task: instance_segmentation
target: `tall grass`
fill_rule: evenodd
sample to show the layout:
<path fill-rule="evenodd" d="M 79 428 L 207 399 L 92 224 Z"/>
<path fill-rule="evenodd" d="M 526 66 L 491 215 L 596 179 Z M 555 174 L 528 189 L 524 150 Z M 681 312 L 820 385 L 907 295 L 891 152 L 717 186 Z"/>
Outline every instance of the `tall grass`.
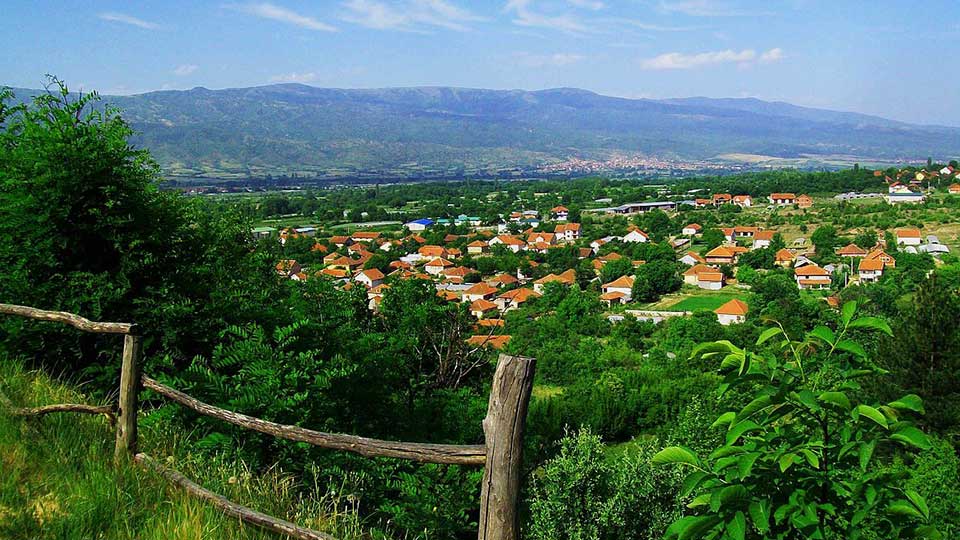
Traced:
<path fill-rule="evenodd" d="M 42 418 L 18 418 L 0 406 L 0 539 L 136 539 L 140 540 L 221 539 L 228 540 L 278 538 L 274 535 L 237 522 L 200 501 L 188 497 L 154 474 L 131 465 L 112 465 L 114 433 L 104 417 L 69 413 L 52 414 Z M 198 483 L 237 502 L 269 514 L 346 539 L 368 538 L 357 515 L 357 501 L 340 498 L 335 492 L 316 485 L 305 494 L 300 481 L 275 469 L 255 474 L 243 464 L 191 453 L 184 434 L 167 420 L 154 417 L 140 426 L 141 450 L 174 467 Z M 27 371 L 20 362 L 0 357 L 0 390 L 19 407 L 68 402 L 87 403 L 84 395 L 37 372 Z"/>

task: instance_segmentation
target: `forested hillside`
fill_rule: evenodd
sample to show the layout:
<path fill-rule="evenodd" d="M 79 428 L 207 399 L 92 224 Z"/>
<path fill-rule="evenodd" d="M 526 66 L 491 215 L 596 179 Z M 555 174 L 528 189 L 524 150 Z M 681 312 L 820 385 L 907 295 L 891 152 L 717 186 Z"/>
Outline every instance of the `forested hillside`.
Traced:
<path fill-rule="evenodd" d="M 0 106 L 0 302 L 73 312 L 95 320 L 135 322 L 143 331 L 144 372 L 207 403 L 276 422 L 395 440 L 479 445 L 497 351 L 470 341 L 480 325 L 465 301 L 447 301 L 425 269 L 394 266 L 401 254 L 431 245 L 462 252 L 463 279 L 496 274 L 534 279 L 572 272 L 571 283 L 545 283 L 541 293 L 501 317 L 512 337 L 501 350 L 538 359 L 524 450 L 522 536 L 538 540 L 623 540 L 640 538 L 819 539 L 955 538 L 960 532 L 960 394 L 960 264 L 956 256 L 910 252 L 887 241 L 892 267 L 875 283 L 818 291 L 799 290 L 793 270 L 773 263 L 782 238 L 748 256 L 734 294 L 750 309 L 735 324 L 722 324 L 711 307 L 653 324 L 600 300 L 601 283 L 633 276 L 635 295 L 653 303 L 682 286 L 674 239 L 693 219 L 703 224 L 703 249 L 721 244 L 723 225 L 809 228 L 816 263 L 836 263 L 848 230 L 864 230 L 848 240 L 879 246 L 877 228 L 925 225 L 954 231 L 959 203 L 943 194 L 909 210 L 882 203 L 751 213 L 730 205 L 625 216 L 588 215 L 581 211 L 598 196 L 628 202 L 662 196 L 685 197 L 690 189 L 786 190 L 826 193 L 882 189 L 885 171 L 779 172 L 660 186 L 625 180 L 580 179 L 565 192 L 559 183 L 401 186 L 245 198 L 189 197 L 159 190 L 160 170 L 151 152 L 132 146 L 133 130 L 122 113 L 61 89 L 22 108 L 5 92 Z M 171 453 L 219 463 L 245 462 L 253 479 L 282 474 L 292 495 L 268 501 L 270 489 L 245 491 L 246 503 L 323 525 L 316 508 L 348 516 L 328 527 L 362 524 L 369 538 L 476 538 L 480 472 L 472 468 L 364 458 L 263 436 L 189 413 L 144 393 L 142 423 L 164 429 L 146 430 L 142 437 L 179 436 Z M 585 235 L 578 242 L 522 257 L 501 245 L 482 257 L 469 255 L 470 227 L 450 222 L 414 234 L 387 224 L 380 231 L 387 245 L 357 267 L 351 256 L 352 217 L 397 211 L 440 219 L 487 208 L 481 227 L 499 218 L 495 206 L 516 207 L 527 209 L 566 205 Z M 121 351 L 116 341 L 63 328 L 0 317 L 0 357 L 82 386 L 93 399 L 108 399 L 116 390 Z M 109 515 L 117 506 L 95 500 L 87 507 L 64 505 L 62 514 L 18 512 L 13 538 L 97 538 L 115 533 L 116 519 L 70 520 L 70 512 Z M 284 260 L 319 269 L 340 257 L 351 270 L 393 270 L 378 302 L 354 280 L 287 271 Z M 9 506 L 66 486 L 33 478 L 23 461 L 16 461 L 21 486 L 0 482 L 0 532 Z M 593 254 L 609 262 L 596 268 L 578 255 L 592 239 L 622 234 L 642 227 L 650 241 L 630 245 L 611 238 Z M 0 388 L 19 400 L 42 399 L 47 393 L 30 390 L 21 368 L 0 370 Z M 266 221 L 292 229 L 292 220 L 320 227 L 320 236 L 253 237 L 250 230 Z M 59 424 L 32 428 L 0 416 L 0 436 L 53 437 Z M 483 101 L 439 114 L 453 139 L 475 110 Z M 240 98 L 215 114 L 253 123 L 249 98 Z M 600 100 L 574 91 L 518 96 L 516 104 L 530 100 Z M 189 124 L 158 105 L 152 118 Z M 314 90 L 295 88 L 310 111 Z M 98 430 L 83 432 L 64 424 L 75 442 Z M 211 485 L 242 492 L 221 478 L 210 477 Z M 265 154 L 270 148 L 253 139 L 243 143 Z M 243 132 L 224 119 L 218 129 Z M 322 494 L 330 504 L 305 504 Z M 388 92 L 377 107 L 393 107 Z M 415 93 L 431 107 L 429 93 Z"/>
<path fill-rule="evenodd" d="M 915 160 L 960 153 L 960 129 L 911 125 L 870 116 L 813 109 L 749 99 L 712 100 L 704 98 L 661 100 L 615 98 L 577 89 L 555 89 L 535 91 L 451 88 L 325 89 L 291 83 L 260 87 L 217 90 L 160 91 L 130 96 L 109 96 L 104 101 L 121 108 L 136 133 L 132 140 L 152 153 L 167 174 L 264 176 L 269 174 L 334 175 L 361 172 L 399 176 L 441 172 L 451 176 L 514 167 L 528 168 L 572 157 L 604 159 L 616 154 L 694 160 L 735 153 L 792 158 L 808 155 L 825 159 L 834 154 L 865 159 Z M 34 90 L 16 90 L 22 98 L 38 93 Z"/>

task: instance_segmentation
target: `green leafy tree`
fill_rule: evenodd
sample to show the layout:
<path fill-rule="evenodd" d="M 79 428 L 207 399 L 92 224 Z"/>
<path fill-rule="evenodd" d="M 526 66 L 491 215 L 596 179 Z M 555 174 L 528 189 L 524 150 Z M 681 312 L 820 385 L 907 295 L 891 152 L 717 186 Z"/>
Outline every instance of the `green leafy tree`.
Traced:
<path fill-rule="evenodd" d="M 656 301 L 662 295 L 679 290 L 682 285 L 682 281 L 679 277 L 676 263 L 661 260 L 641 265 L 637 270 L 632 292 L 633 298 L 640 301 L 649 302 Z"/>
<path fill-rule="evenodd" d="M 857 303 L 845 303 L 836 329 L 818 325 L 801 341 L 792 340 L 778 324 L 766 330 L 757 338 L 756 353 L 725 341 L 703 344 L 694 351 L 694 357 L 720 360 L 720 370 L 725 376 L 720 393 L 746 392 L 753 399 L 739 410 L 723 413 L 712 426 L 726 429 L 725 443 L 704 460 L 685 447 L 668 447 L 653 457 L 656 464 L 680 464 L 692 469 L 684 481 L 683 494 L 695 496 L 688 506 L 694 513 L 675 522 L 667 531 L 667 539 L 738 539 L 751 538 L 808 539 L 859 539 L 866 519 L 882 515 L 878 525 L 884 538 L 939 538 L 939 533 L 931 526 L 928 505 L 916 491 L 901 487 L 908 474 L 883 471 L 876 456 L 899 449 L 925 449 L 931 446 L 925 434 L 909 421 L 911 415 L 924 413 L 921 399 L 913 394 L 880 406 L 858 399 L 862 377 L 883 373 L 868 358 L 864 348 L 853 338 L 860 332 L 892 333 L 885 320 L 872 317 L 856 317 Z M 762 346 L 778 337 L 776 346 Z"/>

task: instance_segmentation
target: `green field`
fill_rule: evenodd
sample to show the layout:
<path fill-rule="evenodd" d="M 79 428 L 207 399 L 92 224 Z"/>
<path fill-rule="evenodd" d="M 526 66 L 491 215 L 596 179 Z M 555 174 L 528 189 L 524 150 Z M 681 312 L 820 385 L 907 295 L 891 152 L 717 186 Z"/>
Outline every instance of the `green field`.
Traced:
<path fill-rule="evenodd" d="M 669 311 L 684 311 L 713 310 L 733 299 L 739 297 L 737 294 L 721 293 L 720 294 L 693 296 L 687 297 L 672 305 L 664 308 Z"/>

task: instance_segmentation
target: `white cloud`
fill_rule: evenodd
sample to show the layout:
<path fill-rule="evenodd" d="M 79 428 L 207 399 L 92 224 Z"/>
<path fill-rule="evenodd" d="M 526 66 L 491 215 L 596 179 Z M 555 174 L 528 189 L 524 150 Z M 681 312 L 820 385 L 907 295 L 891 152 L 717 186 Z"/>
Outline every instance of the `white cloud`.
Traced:
<path fill-rule="evenodd" d="M 392 6 L 377 0 L 347 0 L 341 4 L 348 11 L 342 18 L 347 21 L 369 28 L 385 30 L 423 31 L 424 27 L 436 27 L 466 32 L 469 23 L 487 20 L 467 10 L 454 5 L 445 0 L 409 0 L 401 6 Z"/>
<path fill-rule="evenodd" d="M 783 51 L 779 48 L 773 48 L 759 55 L 753 49 L 746 49 L 739 51 L 731 50 L 715 51 L 692 54 L 686 54 L 678 52 L 667 53 L 642 61 L 641 66 L 645 69 L 655 70 L 690 69 L 715 65 L 733 63 L 742 66 L 747 66 L 757 61 L 768 63 L 779 61 L 783 58 Z"/>
<path fill-rule="evenodd" d="M 551 67 L 562 67 L 578 63 L 585 59 L 585 56 L 573 53 L 558 53 L 543 55 L 533 54 L 522 52 L 514 55 L 518 64 L 523 66 L 532 68 Z"/>
<path fill-rule="evenodd" d="M 759 61 L 769 63 L 776 62 L 784 58 L 783 50 L 780 48 L 773 48 L 761 54 Z"/>
<path fill-rule="evenodd" d="M 569 14 L 548 14 L 532 9 L 532 0 L 509 0 L 503 10 L 514 15 L 513 23 L 519 26 L 548 28 L 569 33 L 583 33 L 592 32 L 591 28 L 575 17 Z"/>
<path fill-rule="evenodd" d="M 333 32 L 338 31 L 336 27 L 320 21 L 315 18 L 301 14 L 280 6 L 266 2 L 252 3 L 226 6 L 228 7 L 257 17 L 278 21 L 311 30 Z"/>
<path fill-rule="evenodd" d="M 680 13 L 685 15 L 701 17 L 753 16 L 769 15 L 771 13 L 766 11 L 737 9 L 726 2 L 714 0 L 661 0 L 660 4 L 660 9 L 667 12 Z"/>
<path fill-rule="evenodd" d="M 576 7 L 592 10 L 596 11 L 604 9 L 606 5 L 603 1 L 599 0 L 567 0 L 570 4 Z"/>
<path fill-rule="evenodd" d="M 317 74 L 313 72 L 300 73 L 296 72 L 276 75 L 270 77 L 270 82 L 279 83 L 306 83 L 311 82 L 317 79 Z"/>
<path fill-rule="evenodd" d="M 138 27 L 140 28 L 154 30 L 160 28 L 158 24 L 151 22 L 132 16 L 121 13 L 113 12 L 106 12 L 98 14 L 98 18 L 103 20 L 113 22 L 117 22 Z"/>
<path fill-rule="evenodd" d="M 177 76 L 186 76 L 191 74 L 195 72 L 200 67 L 193 64 L 185 64 L 179 66 L 173 70 L 173 74 Z"/>

